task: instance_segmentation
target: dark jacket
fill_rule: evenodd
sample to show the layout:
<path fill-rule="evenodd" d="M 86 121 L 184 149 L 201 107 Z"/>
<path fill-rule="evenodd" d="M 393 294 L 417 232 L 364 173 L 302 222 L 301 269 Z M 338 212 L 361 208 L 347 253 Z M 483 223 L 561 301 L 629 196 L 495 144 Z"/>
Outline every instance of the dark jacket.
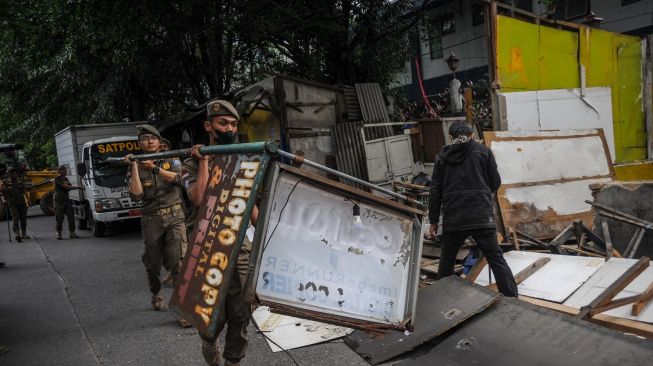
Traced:
<path fill-rule="evenodd" d="M 472 140 L 464 143 L 445 146 L 436 158 L 431 184 L 429 215 L 430 222 L 437 223 L 441 212 L 443 216 L 443 231 L 457 231 L 486 228 L 496 228 L 494 213 L 493 195 L 501 185 L 501 180 L 494 157 L 490 149 Z"/>

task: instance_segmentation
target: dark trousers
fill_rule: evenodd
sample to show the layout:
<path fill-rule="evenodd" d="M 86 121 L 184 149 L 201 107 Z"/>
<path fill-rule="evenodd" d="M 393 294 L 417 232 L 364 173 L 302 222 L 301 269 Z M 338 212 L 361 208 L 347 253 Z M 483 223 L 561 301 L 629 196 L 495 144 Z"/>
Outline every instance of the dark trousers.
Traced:
<path fill-rule="evenodd" d="M 75 232 L 75 222 L 74 213 L 72 205 L 69 200 L 64 202 L 55 202 L 55 213 L 56 231 L 61 233 L 63 225 L 64 217 L 66 217 L 68 221 L 68 226 L 70 234 L 71 233 Z"/>
<path fill-rule="evenodd" d="M 438 274 L 438 278 L 443 278 L 453 274 L 457 253 L 469 235 L 473 238 L 486 259 L 496 279 L 497 287 L 500 292 L 505 296 L 510 297 L 518 297 L 517 285 L 511 270 L 504 258 L 503 253 L 498 243 L 495 229 L 474 229 L 462 231 L 447 231 L 443 232 L 443 241 L 441 255 L 439 261 Z"/>
<path fill-rule="evenodd" d="M 28 212 L 27 206 L 23 205 L 14 206 L 12 205 L 10 209 L 13 221 L 13 232 L 19 235 L 26 234 L 27 214 L 27 210 Z"/>

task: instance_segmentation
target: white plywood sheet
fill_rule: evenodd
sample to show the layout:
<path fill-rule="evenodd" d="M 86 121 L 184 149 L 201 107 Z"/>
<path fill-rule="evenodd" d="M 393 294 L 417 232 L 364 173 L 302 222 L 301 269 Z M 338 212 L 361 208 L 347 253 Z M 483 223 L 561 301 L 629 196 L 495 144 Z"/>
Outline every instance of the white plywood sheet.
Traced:
<path fill-rule="evenodd" d="M 522 203 L 534 206 L 537 210 L 545 212 L 550 210 L 554 211 L 557 215 L 567 215 L 589 211 L 592 207 L 583 201 L 593 199 L 589 185 L 596 183 L 610 182 L 611 178 L 600 179 L 584 180 L 545 185 L 511 188 L 506 188 L 504 196 L 513 204 Z"/>
<path fill-rule="evenodd" d="M 503 254 L 514 275 L 534 262 L 539 258 L 548 257 L 552 260 L 546 264 L 518 286 L 519 294 L 554 302 L 562 303 L 596 272 L 605 263 L 602 258 L 583 257 L 515 251 Z M 487 264 L 476 280 L 476 284 L 487 285 L 488 268 Z"/>
<path fill-rule="evenodd" d="M 524 183 L 609 175 L 610 169 L 605 153 L 604 146 L 600 137 L 596 135 L 592 136 L 573 138 L 549 139 L 506 141 L 492 141 L 490 146 L 498 163 L 498 168 L 504 184 Z M 533 131 L 531 135 L 535 138 L 540 137 L 539 133 Z"/>
<path fill-rule="evenodd" d="M 539 130 L 603 128 L 613 161 L 615 156 L 614 135 L 611 88 L 607 87 L 593 87 L 585 89 L 585 96 L 584 101 L 580 95 L 580 89 L 567 89 L 534 91 L 507 93 L 501 95 L 505 102 L 505 122 L 508 130 Z"/>
<path fill-rule="evenodd" d="M 263 332 L 270 347 L 273 352 L 292 349 L 324 342 L 345 336 L 353 332 L 353 329 L 344 327 L 277 314 L 270 312 L 268 307 L 263 306 L 256 309 L 253 314 L 253 318 L 261 332 Z"/>
<path fill-rule="evenodd" d="M 580 308 L 589 304 L 606 288 L 609 286 L 631 267 L 638 260 L 623 258 L 611 258 L 582 286 L 571 296 L 564 303 L 564 305 L 581 309 Z M 621 292 L 614 298 L 617 299 L 636 295 L 643 292 L 653 280 L 653 262 L 650 262 L 649 267 L 645 270 Z M 653 323 L 653 303 L 646 306 L 639 316 L 631 316 L 632 303 L 606 312 L 605 314 L 617 317 L 635 320 L 649 323 Z"/>

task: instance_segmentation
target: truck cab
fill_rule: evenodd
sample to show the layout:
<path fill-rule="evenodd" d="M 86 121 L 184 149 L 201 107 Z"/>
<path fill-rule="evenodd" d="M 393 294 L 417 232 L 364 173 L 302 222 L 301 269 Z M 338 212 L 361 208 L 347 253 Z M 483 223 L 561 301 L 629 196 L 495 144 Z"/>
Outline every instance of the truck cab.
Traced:
<path fill-rule="evenodd" d="M 138 154 L 142 152 L 137 136 L 117 136 L 87 142 L 83 145 L 77 170 L 85 190 L 79 192 L 80 197 L 76 200 L 71 196 L 75 213 L 80 229 L 90 228 L 95 236 L 104 236 L 106 232 L 106 227 L 111 224 L 140 218 L 142 214 L 139 208 L 142 206 L 142 202 L 132 201 L 129 195 L 127 177 L 130 165 L 115 163 L 107 163 L 107 158 L 123 157 L 129 154 Z"/>

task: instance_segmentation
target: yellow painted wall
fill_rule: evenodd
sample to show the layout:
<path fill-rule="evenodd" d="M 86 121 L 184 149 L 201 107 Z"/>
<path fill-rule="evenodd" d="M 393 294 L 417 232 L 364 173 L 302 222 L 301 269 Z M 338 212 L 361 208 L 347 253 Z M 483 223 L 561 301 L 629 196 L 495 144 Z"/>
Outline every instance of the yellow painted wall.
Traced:
<path fill-rule="evenodd" d="M 616 179 L 620 181 L 653 181 L 653 161 L 646 161 L 644 162 L 631 163 L 622 165 L 615 165 L 614 167 Z"/>
<path fill-rule="evenodd" d="M 498 76 L 502 92 L 529 91 L 551 89 L 580 88 L 580 62 L 585 67 L 587 87 L 611 87 L 616 155 L 616 163 L 646 159 L 646 131 L 642 100 L 642 68 L 641 43 L 640 38 L 584 27 L 578 32 L 561 30 L 526 22 L 499 15 L 497 23 L 497 50 Z"/>

